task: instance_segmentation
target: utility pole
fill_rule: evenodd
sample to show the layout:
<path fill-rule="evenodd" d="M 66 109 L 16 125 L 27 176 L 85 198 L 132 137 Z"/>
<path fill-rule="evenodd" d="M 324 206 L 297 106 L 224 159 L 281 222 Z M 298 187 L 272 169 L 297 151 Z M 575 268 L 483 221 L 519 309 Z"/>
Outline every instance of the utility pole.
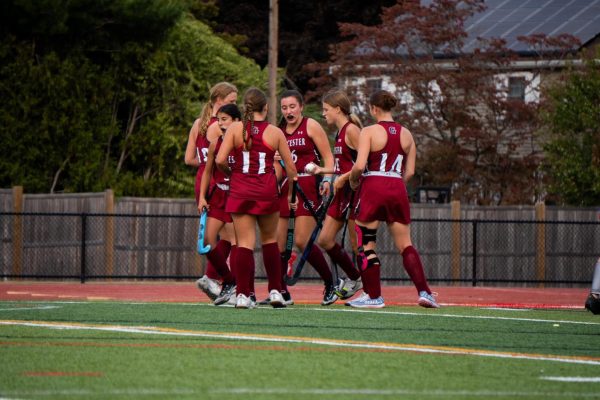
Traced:
<path fill-rule="evenodd" d="M 269 27 L 269 38 L 268 61 L 269 88 L 268 89 L 268 119 L 271 124 L 276 124 L 277 110 L 277 75 L 278 53 L 278 0 L 270 0 Z"/>

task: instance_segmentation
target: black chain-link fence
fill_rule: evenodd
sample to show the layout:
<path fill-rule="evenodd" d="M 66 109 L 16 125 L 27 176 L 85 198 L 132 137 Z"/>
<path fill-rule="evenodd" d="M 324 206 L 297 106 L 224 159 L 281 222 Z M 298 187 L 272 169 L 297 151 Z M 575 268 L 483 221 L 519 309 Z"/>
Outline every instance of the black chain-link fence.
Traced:
<path fill-rule="evenodd" d="M 82 213 L 0 213 L 1 242 L 0 247 L 0 278 L 47 278 L 78 279 L 83 282 L 88 279 L 195 279 L 203 273 L 205 258 L 196 253 L 198 217 L 185 215 L 94 214 Z M 471 285 L 492 284 L 507 284 L 590 285 L 594 266 L 600 254 L 600 222 L 489 220 L 412 219 L 411 229 L 413 244 L 419 252 L 429 281 L 466 283 Z M 402 258 L 384 224 L 379 227 L 377 247 L 382 264 L 381 275 L 383 281 L 410 282 L 402 266 Z M 260 249 L 257 245 L 255 256 L 258 279 L 265 277 Z M 316 272 L 308 266 L 303 272 L 302 279 L 318 279 Z"/>

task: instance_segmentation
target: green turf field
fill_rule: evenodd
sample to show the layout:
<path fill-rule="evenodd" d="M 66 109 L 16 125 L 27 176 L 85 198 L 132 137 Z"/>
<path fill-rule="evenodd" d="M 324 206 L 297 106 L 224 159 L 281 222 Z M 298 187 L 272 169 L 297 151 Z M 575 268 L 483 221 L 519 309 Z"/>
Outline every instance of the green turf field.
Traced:
<path fill-rule="evenodd" d="M 262 308 L 246 310 L 199 304 L 89 302 L 0 302 L 0 399 L 122 399 L 126 398 L 239 399 L 448 399 L 551 399 L 600 398 L 600 318 L 585 311 L 509 310 L 447 307 L 435 311 L 414 307 L 390 307 L 380 310 L 353 310 L 343 306 L 294 306 L 287 309 Z"/>

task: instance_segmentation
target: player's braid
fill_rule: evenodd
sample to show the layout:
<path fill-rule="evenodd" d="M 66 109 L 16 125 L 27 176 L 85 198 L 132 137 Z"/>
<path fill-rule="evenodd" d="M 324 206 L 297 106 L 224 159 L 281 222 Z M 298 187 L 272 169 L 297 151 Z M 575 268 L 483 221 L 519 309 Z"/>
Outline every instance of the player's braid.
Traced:
<path fill-rule="evenodd" d="M 249 120 L 251 124 L 250 131 L 252 131 L 254 124 L 253 111 L 254 113 L 252 102 L 248 101 L 244 104 L 243 127 L 243 142 L 244 150 L 247 151 L 251 148 L 251 142 L 250 133 L 247 129 L 247 123 Z"/>

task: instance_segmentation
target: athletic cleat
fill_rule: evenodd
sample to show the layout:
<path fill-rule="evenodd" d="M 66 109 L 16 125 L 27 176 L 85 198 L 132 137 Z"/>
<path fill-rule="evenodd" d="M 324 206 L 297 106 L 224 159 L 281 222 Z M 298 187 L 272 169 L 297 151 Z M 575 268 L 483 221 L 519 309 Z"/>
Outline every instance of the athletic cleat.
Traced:
<path fill-rule="evenodd" d="M 223 284 L 221 291 L 219 295 L 214 301 L 214 305 L 218 306 L 222 304 L 227 303 L 232 296 L 235 296 L 236 287 L 236 283 L 226 283 L 228 284 Z"/>
<path fill-rule="evenodd" d="M 327 306 L 332 304 L 336 301 L 338 300 L 338 296 L 335 292 L 336 287 L 332 284 L 330 285 L 326 285 L 324 289 L 324 295 L 323 300 L 321 304 L 323 306 Z"/>
<path fill-rule="evenodd" d="M 436 302 L 435 297 L 437 294 L 432 293 L 430 294 L 425 291 L 420 291 L 419 294 L 418 304 L 423 307 L 428 308 L 438 308 L 441 306 Z"/>
<path fill-rule="evenodd" d="M 359 297 L 354 300 L 346 302 L 345 305 L 347 306 L 351 306 L 351 302 L 352 303 L 356 301 L 364 301 L 364 300 L 369 298 L 369 297 L 368 293 L 367 293 L 363 291 L 363 292 Z"/>
<path fill-rule="evenodd" d="M 274 290 L 271 290 L 269 295 L 270 301 L 270 305 L 274 308 L 281 308 L 286 307 L 285 301 L 281 293 L 277 290 L 273 289 Z"/>
<path fill-rule="evenodd" d="M 284 300 L 284 304 L 287 306 L 295 305 L 294 304 L 294 302 L 289 292 L 285 291 L 286 292 L 281 292 L 282 296 Z"/>
<path fill-rule="evenodd" d="M 381 308 L 385 307 L 384 300 L 382 296 L 372 299 L 368 296 L 362 296 L 355 300 L 348 302 L 348 305 L 355 308 Z"/>
<path fill-rule="evenodd" d="M 237 295 L 235 308 L 246 309 L 256 308 L 256 303 L 252 299 L 252 295 L 249 297 L 245 296 L 245 295 L 241 293 Z"/>
<path fill-rule="evenodd" d="M 199 289 L 207 295 L 210 299 L 214 301 L 219 295 L 221 291 L 221 287 L 220 283 L 216 280 L 210 278 L 204 275 L 196 281 L 196 284 Z"/>
<path fill-rule="evenodd" d="M 233 305 L 234 307 L 237 303 L 237 299 L 235 295 L 236 294 L 232 295 L 229 299 L 226 304 L 229 305 Z"/>
<path fill-rule="evenodd" d="M 350 298 L 355 295 L 358 291 L 362 289 L 362 281 L 360 277 L 356 281 L 349 278 L 345 278 L 347 279 L 343 280 L 339 288 L 336 292 L 340 299 L 344 300 Z"/>

